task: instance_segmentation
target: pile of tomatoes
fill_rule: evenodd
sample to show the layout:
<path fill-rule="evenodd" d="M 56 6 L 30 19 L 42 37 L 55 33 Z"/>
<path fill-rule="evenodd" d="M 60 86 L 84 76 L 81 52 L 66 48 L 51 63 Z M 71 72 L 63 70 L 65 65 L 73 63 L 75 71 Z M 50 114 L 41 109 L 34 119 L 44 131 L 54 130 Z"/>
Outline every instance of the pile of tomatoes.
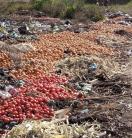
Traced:
<path fill-rule="evenodd" d="M 10 122 L 14 121 L 21 122 L 24 120 L 29 119 L 34 119 L 36 120 L 46 118 L 51 118 L 54 114 L 54 113 L 53 109 L 47 106 L 47 102 L 48 102 L 51 100 L 58 100 L 71 99 L 75 99 L 76 97 L 76 93 L 72 91 L 67 90 L 60 85 L 67 83 L 67 82 L 66 78 L 64 78 L 52 75 L 53 76 L 47 76 L 40 74 L 39 73 L 36 77 L 32 76 L 29 77 L 25 79 L 25 85 L 19 88 L 17 88 L 18 94 L 18 95 L 9 99 L 5 100 L 0 99 L 0 121 L 7 123 Z"/>

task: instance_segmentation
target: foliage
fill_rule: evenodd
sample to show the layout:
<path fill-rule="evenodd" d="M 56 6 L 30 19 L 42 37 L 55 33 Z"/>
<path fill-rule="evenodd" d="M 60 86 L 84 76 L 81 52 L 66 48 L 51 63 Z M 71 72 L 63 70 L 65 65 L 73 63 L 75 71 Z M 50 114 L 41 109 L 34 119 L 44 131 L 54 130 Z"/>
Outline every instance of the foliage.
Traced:
<path fill-rule="evenodd" d="M 31 2 L 29 3 L 17 2 L 13 2 L 9 3 L 8 0 L 0 0 L 0 11 L 1 13 L 6 11 L 6 13 L 11 13 L 17 10 L 28 9 L 43 11 L 47 16 L 57 17 L 62 18 L 77 18 L 77 19 L 81 18 L 86 20 L 89 19 L 93 21 L 98 21 L 103 19 L 103 7 L 99 7 L 95 5 L 96 1 L 97 0 L 31 0 Z M 109 7 L 113 10 L 122 10 L 129 13 L 129 14 L 131 13 L 132 1 L 132 0 L 118 0 L 115 2 L 119 3 L 126 2 L 130 2 L 125 5 L 112 5 Z M 90 4 L 90 3 L 94 3 L 95 4 Z M 114 2 L 113 0 L 111 1 Z"/>
<path fill-rule="evenodd" d="M 87 5 L 84 9 L 84 11 L 82 11 L 86 14 L 84 15 L 91 20 L 96 22 L 103 19 L 104 18 L 103 9 L 102 7 L 102 9 L 99 7 L 95 5 Z"/>
<path fill-rule="evenodd" d="M 50 3 L 50 0 L 34 0 L 32 1 L 33 7 L 33 8 L 37 10 L 41 10 L 45 4 L 46 5 L 48 3 Z"/>
<path fill-rule="evenodd" d="M 54 17 L 63 17 L 67 8 L 67 5 L 61 0 L 52 0 L 51 8 L 51 12 L 50 15 Z"/>
<path fill-rule="evenodd" d="M 12 13 L 18 10 L 29 10 L 33 7 L 32 6 L 30 3 L 16 2 L 10 2 L 7 0 L 0 0 L 0 14 L 2 15 L 6 14 L 4 15 L 11 13 Z"/>
<path fill-rule="evenodd" d="M 5 0 L 0 0 L 0 13 L 3 13 L 7 7 L 8 6 L 8 2 Z"/>
<path fill-rule="evenodd" d="M 117 11 L 122 11 L 131 15 L 132 17 L 132 0 L 130 2 L 124 5 L 120 5 L 118 4 L 114 5 L 114 4 L 110 6 L 111 10 L 112 11 L 116 12 Z"/>
<path fill-rule="evenodd" d="M 65 18 L 70 18 L 68 19 L 74 18 L 76 10 L 74 6 L 69 6 L 66 11 L 64 17 Z"/>

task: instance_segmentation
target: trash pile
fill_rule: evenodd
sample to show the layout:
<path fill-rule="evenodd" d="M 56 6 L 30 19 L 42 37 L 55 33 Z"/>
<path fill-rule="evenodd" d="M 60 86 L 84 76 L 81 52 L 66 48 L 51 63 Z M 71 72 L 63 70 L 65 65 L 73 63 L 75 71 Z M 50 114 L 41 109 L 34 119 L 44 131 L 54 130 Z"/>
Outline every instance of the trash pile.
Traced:
<path fill-rule="evenodd" d="M 117 11 L 119 12 L 111 13 L 110 12 L 106 14 L 106 18 L 107 16 L 110 20 L 111 18 L 113 22 L 114 21 L 114 23 L 116 23 L 124 25 L 130 25 L 131 27 L 132 23 L 132 18 L 129 14 L 121 12 L 122 11 Z M 115 20 L 115 21 L 113 20 L 114 18 Z"/>
<path fill-rule="evenodd" d="M 104 56 L 103 58 L 98 56 L 91 55 L 89 56 L 80 56 L 72 57 L 68 57 L 59 61 L 58 62 L 56 65 L 56 72 L 60 73 L 59 72 L 59 70 L 61 74 L 66 76 L 67 75 L 71 77 L 76 76 L 77 76 L 81 78 L 83 77 L 81 76 L 89 76 L 89 78 L 91 73 L 91 77 L 94 77 L 92 72 L 94 72 L 95 76 L 100 74 L 101 73 L 105 73 L 106 71 L 107 76 L 110 76 L 117 73 L 121 73 L 121 71 L 118 63 L 111 59 L 109 58 L 111 57 L 106 57 Z M 87 82 L 89 79 L 86 77 Z M 111 68 L 111 70 L 108 69 Z"/>
<path fill-rule="evenodd" d="M 59 20 L 53 18 L 49 18 L 45 17 L 46 16 L 36 18 L 29 16 L 25 19 L 26 16 L 24 14 L 24 17 L 19 16 L 15 16 L 5 19 L 1 19 L 0 22 L 0 41 L 7 41 L 8 43 L 12 43 L 25 42 L 30 40 L 31 41 L 38 39 L 38 35 L 36 34 L 49 33 L 54 33 L 66 31 L 76 32 L 77 33 L 84 32 L 88 31 L 89 27 L 89 25 L 87 25 L 80 23 L 73 23 L 69 20 Z"/>
<path fill-rule="evenodd" d="M 103 89 L 105 89 L 105 83 L 108 90 L 109 88 L 110 87 L 114 87 L 114 85 L 118 85 L 120 87 L 116 79 L 114 81 L 113 74 L 120 74 L 121 76 L 121 70 L 118 63 L 115 62 L 108 58 L 102 58 L 104 59 L 94 56 L 87 57 L 85 56 L 81 56 L 79 57 L 70 57 L 60 61 L 59 62 L 56 66 L 56 73 L 60 75 L 64 75 L 70 78 L 69 81 L 69 87 L 74 87 L 77 91 L 81 91 L 87 94 L 87 95 L 91 94 L 92 89 L 93 90 L 97 92 L 98 94 L 102 91 L 101 90 L 104 91 Z M 125 84 L 123 83 L 121 84 L 125 86 Z M 110 95 L 110 89 L 108 94 Z M 110 88 L 111 89 L 113 90 L 115 88 Z M 112 68 L 111 69 L 111 70 L 108 69 Z M 100 91 L 98 91 L 99 89 L 100 89 Z M 110 82 L 110 85 L 109 84 Z M 129 88 L 129 85 L 128 86 Z"/>
<path fill-rule="evenodd" d="M 13 18 L 15 20 L 28 20 L 28 22 L 30 18 L 30 22 L 29 27 L 31 24 L 31 28 L 32 26 L 36 27 L 34 28 L 35 30 L 40 32 L 47 33 L 49 32 L 54 33 L 64 31 L 68 31 L 66 30 L 77 33 L 83 32 L 87 32 L 88 31 L 91 24 L 76 22 L 77 21 L 72 21 L 68 19 L 64 20 L 57 18 L 46 17 L 44 13 L 42 12 L 38 12 L 38 11 L 26 14 L 26 12 L 30 12 L 28 11 L 19 11 L 21 12 L 25 12 L 25 14 L 24 15 L 17 13 L 12 16 L 12 14 L 9 18 L 9 19 Z"/>
<path fill-rule="evenodd" d="M 112 60 L 107 58 L 107 59 L 104 58 L 102 59 L 98 57 L 94 56 L 86 57 L 83 56 L 79 57 L 66 58 L 58 63 L 56 67 L 56 73 L 60 75 L 64 75 L 70 78 L 68 86 L 71 88 L 72 87 L 78 91 L 80 91 L 85 93 L 90 96 L 92 91 L 96 92 L 96 95 L 103 93 L 103 95 L 111 95 L 113 92 L 119 93 L 117 92 L 122 93 L 122 88 L 125 87 L 130 87 L 130 84 L 128 84 L 122 81 L 121 80 L 120 76 L 121 76 L 121 69 L 119 68 L 119 64 L 113 61 L 113 63 L 112 64 Z M 109 89 L 108 93 L 106 94 L 105 91 L 107 92 L 108 91 L 104 89 Z M 120 75 L 115 76 L 114 74 L 120 74 Z M 111 70 L 108 69 L 111 68 Z"/>
<path fill-rule="evenodd" d="M 31 31 L 26 23 L 22 22 L 24 23 L 15 22 L 17 21 L 13 21 L 6 19 L 2 19 L 4 20 L 0 20 L 0 40 L 3 41 L 9 41 L 11 43 L 16 43 L 17 41 L 21 42 L 25 42 L 27 40 L 32 40 L 37 39 L 37 36 L 32 32 Z"/>
<path fill-rule="evenodd" d="M 81 38 L 80 37 L 81 34 L 77 34 L 70 32 L 60 32 L 62 33 L 51 34 L 41 35 L 38 40 L 35 41 L 30 44 L 31 43 L 21 43 L 13 45 L 3 44 L 5 46 L 0 46 L 2 53 L 0 54 L 1 56 L 1 60 L 7 60 L 3 63 L 2 61 L 0 64 L 5 67 L 14 67 L 14 64 L 17 69 L 17 72 L 13 71 L 13 74 L 18 77 L 22 76 L 22 78 L 25 74 L 27 75 L 33 73 L 31 74 L 37 75 L 34 73 L 38 70 L 42 70 L 46 73 L 53 72 L 54 70 L 54 66 L 58 60 L 59 60 L 69 55 L 73 55 L 92 54 L 94 55 L 99 54 L 108 55 L 113 55 L 113 52 L 111 48 L 107 48 L 103 46 L 95 44 L 94 42 Z"/>
<path fill-rule="evenodd" d="M 107 14 L 108 19 L 84 27 L 84 24 L 79 23 L 75 26 L 68 20 L 61 22 L 61 20 L 45 17 L 40 15 L 41 13 L 28 22 L 26 21 L 28 16 L 25 15 L 26 11 L 24 11 L 14 16 L 13 20 L 0 20 L 1 28 L 0 33 L 2 34 L 0 40 L 0 99 L 0 137 L 5 138 L 21 138 L 25 137 L 50 138 L 86 138 L 105 137 L 114 138 L 131 137 L 132 133 L 131 116 L 131 74 L 131 58 L 132 30 L 131 25 L 125 25 L 119 24 L 118 19 L 120 17 L 128 16 L 121 13 L 116 13 Z M 25 18 L 24 27 L 22 23 L 18 24 L 21 18 Z M 15 37 L 10 34 L 15 31 Z M 127 68 L 130 68 L 126 74 Z M 82 27 L 86 29 L 78 29 Z"/>

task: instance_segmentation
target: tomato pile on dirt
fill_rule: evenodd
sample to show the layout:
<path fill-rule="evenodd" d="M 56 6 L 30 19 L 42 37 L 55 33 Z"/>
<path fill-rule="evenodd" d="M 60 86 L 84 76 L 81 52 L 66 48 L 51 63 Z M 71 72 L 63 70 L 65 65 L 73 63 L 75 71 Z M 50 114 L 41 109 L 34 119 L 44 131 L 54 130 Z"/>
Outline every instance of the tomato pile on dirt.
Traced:
<path fill-rule="evenodd" d="M 0 99 L 0 121 L 7 123 L 7 122 L 16 121 L 20 122 L 26 119 L 39 119 L 50 118 L 54 115 L 53 113 L 53 109 L 48 107 L 47 104 L 50 101 L 57 100 L 72 99 L 76 99 L 76 93 L 65 89 L 58 85 L 62 85 L 66 83 L 67 82 L 66 78 L 62 77 L 55 76 L 46 76 L 41 73 L 41 74 L 38 73 L 36 77 L 31 76 L 29 77 L 25 80 L 26 84 L 24 86 L 15 89 L 18 91 L 17 95 L 9 99 L 5 100 Z"/>

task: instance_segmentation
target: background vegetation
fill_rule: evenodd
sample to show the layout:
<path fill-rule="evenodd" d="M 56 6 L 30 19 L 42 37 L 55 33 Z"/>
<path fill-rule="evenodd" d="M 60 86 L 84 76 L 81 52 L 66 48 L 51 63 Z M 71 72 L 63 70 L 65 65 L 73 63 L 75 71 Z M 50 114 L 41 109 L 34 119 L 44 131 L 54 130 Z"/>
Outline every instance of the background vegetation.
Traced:
<path fill-rule="evenodd" d="M 91 19 L 89 20 L 96 21 L 101 20 L 105 17 L 103 17 L 104 9 L 106 9 L 102 6 L 103 7 L 98 7 L 96 4 L 96 0 L 31 0 L 31 2 L 30 3 L 18 2 L 9 2 L 9 0 L 0 0 L 0 12 L 2 15 L 12 13 L 17 10 L 27 10 L 25 9 L 31 10 L 35 10 L 42 11 L 48 16 L 63 18 L 70 18 L 70 19 L 74 18 L 82 20 Z M 114 11 L 119 10 L 123 10 L 124 12 L 128 12 L 130 15 L 132 12 L 132 0 L 111 0 L 111 4 L 108 9 L 110 9 Z"/>

